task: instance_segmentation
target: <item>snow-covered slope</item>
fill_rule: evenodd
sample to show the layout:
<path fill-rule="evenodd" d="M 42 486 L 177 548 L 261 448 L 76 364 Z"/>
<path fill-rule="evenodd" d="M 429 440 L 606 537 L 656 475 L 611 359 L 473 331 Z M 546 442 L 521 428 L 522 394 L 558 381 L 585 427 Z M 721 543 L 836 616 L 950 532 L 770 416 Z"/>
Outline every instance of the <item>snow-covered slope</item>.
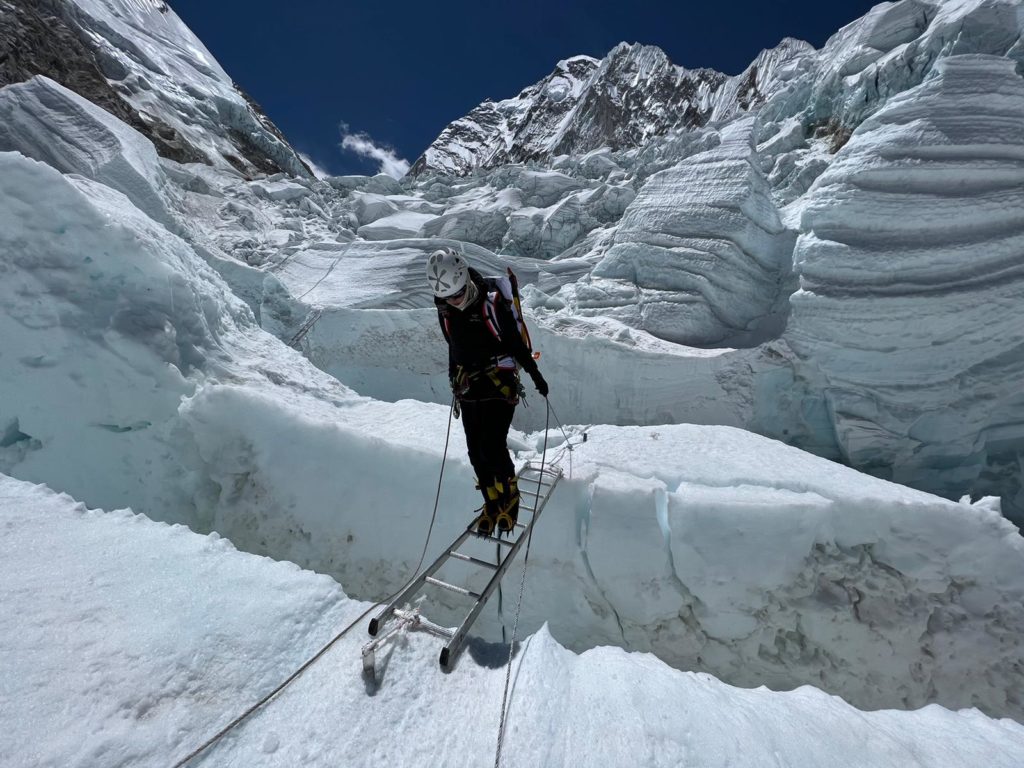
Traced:
<path fill-rule="evenodd" d="M 249 174 L 283 171 L 300 176 L 312 175 L 274 125 L 235 85 L 203 45 L 163 0 L 6 0 L 0 12 L 0 76 L 0 86 L 20 82 L 38 74 L 45 75 L 103 107 L 147 136 L 162 155 L 180 162 L 201 162 Z"/>
<path fill-rule="evenodd" d="M 0 475 L 0 560 L 3 564 L 0 645 L 6 667 L 0 717 L 5 733 L 0 755 L 6 765 L 139 767 L 168 766 L 185 756 L 273 688 L 361 613 L 365 605 L 347 599 L 331 579 L 240 552 L 219 536 L 204 537 L 126 512 L 88 511 L 68 497 Z M 644 765 L 648 766 L 837 765 L 879 768 L 984 766 L 1014 768 L 1024 760 L 1024 725 L 990 719 L 973 709 L 955 713 L 933 705 L 915 712 L 862 712 L 809 686 L 789 693 L 731 688 L 707 675 L 674 671 L 651 656 L 602 647 L 577 656 L 563 648 L 543 629 L 516 647 L 502 766 Z M 277 698 L 190 764 L 207 766 L 476 765 L 493 762 L 508 647 L 474 641 L 452 675 L 436 667 L 437 640 L 414 632 L 378 664 L 379 686 L 366 686 L 360 675 L 360 646 L 367 639 L 361 623 Z"/>

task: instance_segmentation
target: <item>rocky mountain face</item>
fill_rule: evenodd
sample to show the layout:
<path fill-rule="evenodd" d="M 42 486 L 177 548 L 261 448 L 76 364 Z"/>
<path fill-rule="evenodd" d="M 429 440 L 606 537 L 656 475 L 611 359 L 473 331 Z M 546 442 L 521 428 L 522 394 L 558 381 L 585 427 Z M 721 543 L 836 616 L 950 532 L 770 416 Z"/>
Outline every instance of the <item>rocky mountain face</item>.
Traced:
<path fill-rule="evenodd" d="M 305 175 L 310 173 L 271 121 L 222 71 L 200 43 L 162 0 L 147 0 L 129 5 L 105 0 L 0 0 L 0 86 L 26 81 L 36 75 L 44 75 L 97 104 L 150 139 L 161 155 L 181 163 L 200 162 L 218 166 L 229 165 L 245 175 L 282 172 Z"/>
<path fill-rule="evenodd" d="M 711 120 L 724 120 L 756 108 L 779 89 L 780 85 L 800 71 L 815 50 L 807 43 L 787 38 L 771 51 L 765 51 L 741 74 L 732 78 L 710 69 L 690 70 L 674 65 L 659 47 L 620 43 L 601 61 L 581 55 L 559 62 L 553 74 L 509 100 L 484 103 L 447 127 L 411 168 L 414 176 L 433 170 L 462 176 L 475 169 L 485 169 L 523 161 L 549 162 L 558 155 L 581 155 L 604 146 L 614 150 L 636 149 L 671 131 L 699 128 Z"/>

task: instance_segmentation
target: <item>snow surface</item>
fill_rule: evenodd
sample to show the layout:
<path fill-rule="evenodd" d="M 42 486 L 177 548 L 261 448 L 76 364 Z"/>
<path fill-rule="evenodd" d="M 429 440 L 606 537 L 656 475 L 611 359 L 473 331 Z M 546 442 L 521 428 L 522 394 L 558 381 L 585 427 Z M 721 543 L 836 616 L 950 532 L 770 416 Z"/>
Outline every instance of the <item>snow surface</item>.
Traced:
<path fill-rule="evenodd" d="M 650 89 L 676 70 L 653 48 L 620 46 L 606 62 L 574 56 L 541 84 L 557 131 L 530 135 L 552 151 L 550 166 L 509 164 L 458 179 L 429 173 L 420 178 L 267 176 L 244 181 L 223 163 L 182 165 L 159 157 L 138 133 L 43 77 L 0 91 L 0 515 L 4 606 L 0 651 L 15 673 L 2 675 L 0 762 L 22 765 L 167 765 L 267 691 L 366 606 L 344 598 L 381 599 L 406 580 L 421 554 L 449 422 L 445 350 L 422 272 L 424 256 L 439 245 L 458 247 L 485 274 L 515 268 L 558 421 L 544 454 L 544 403 L 531 394 L 509 439 L 518 463 L 544 455 L 566 469 L 532 546 L 506 754 L 507 764 L 1021 765 L 1021 726 L 1024 716 L 1024 541 L 982 489 L 998 491 L 1010 509 L 1020 492 L 1018 250 L 1020 149 L 1019 2 L 884 3 L 816 51 L 787 39 L 713 94 L 704 70 L 692 102 L 728 121 L 662 134 L 644 122 L 639 147 L 576 150 L 571 124 L 593 71 L 641 66 Z M 503 611 L 489 605 L 455 674 L 439 675 L 434 640 L 413 634 L 385 662 L 383 687 L 371 691 L 357 676 L 361 629 L 207 760 L 209 765 L 479 763 L 492 755 L 510 614 L 507 591 Z M 160 1 L 81 0 L 82 24 L 137 87 L 142 70 L 166 63 L 152 104 L 169 124 L 190 124 L 214 146 L 247 120 L 226 76 Z M 452 429 L 431 555 L 463 529 L 479 501 L 458 423 Z M 480 146 L 455 148 L 464 164 L 508 149 L 536 88 L 513 105 L 487 103 L 471 116 Z M 889 483 L 740 428 L 757 431 L 958 498 L 960 503 Z M 428 616 L 446 624 L 462 618 L 452 598 L 432 595 Z M 645 308 L 690 302 L 694 315 L 656 316 Z M 92 513 L 32 483 L 46 484 L 93 508 L 141 512 Z M 921 236 L 920 222 L 947 227 L 945 243 Z M 320 576 L 233 551 L 233 547 L 319 571 Z M 138 48 L 126 41 L 153 21 Z M 902 305 L 926 306 L 926 322 Z"/>
<path fill-rule="evenodd" d="M 363 611 L 330 578 L 235 550 L 227 540 L 153 522 L 128 511 L 93 511 L 45 488 L 0 475 L 0 558 L 4 564 L 0 645 L 6 669 L 0 701 L 0 757 L 6 765 L 61 766 L 165 766 L 181 758 L 275 686 Z M 914 712 L 863 712 L 808 686 L 789 693 L 732 688 L 705 674 L 674 671 L 653 657 L 605 647 L 579 655 L 564 650 L 544 628 L 516 646 L 502 764 L 507 766 L 678 765 L 894 766 L 982 766 L 1013 768 L 1024 760 L 1024 725 L 990 719 L 973 709 L 955 713 L 933 705 Z M 362 622 L 276 699 L 191 764 L 216 766 L 477 765 L 493 761 L 508 647 L 473 641 L 453 673 L 445 675 L 436 665 L 437 641 L 426 634 L 409 633 L 379 661 L 377 684 L 365 682 L 360 673 L 360 647 L 366 640 Z"/>

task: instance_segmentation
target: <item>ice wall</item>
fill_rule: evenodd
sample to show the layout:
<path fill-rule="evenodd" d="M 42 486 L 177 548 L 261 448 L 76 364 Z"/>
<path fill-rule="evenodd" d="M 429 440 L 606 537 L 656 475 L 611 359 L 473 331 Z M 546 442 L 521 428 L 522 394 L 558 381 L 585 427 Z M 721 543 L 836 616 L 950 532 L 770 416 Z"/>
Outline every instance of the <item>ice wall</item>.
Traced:
<path fill-rule="evenodd" d="M 0 334 L 4 364 L 0 368 L 0 470 L 26 480 L 51 484 L 93 506 L 132 507 L 163 520 L 196 522 L 191 496 L 197 491 L 187 448 L 177 439 L 179 403 L 201 384 L 246 382 L 254 387 L 292 386 L 336 404 L 360 398 L 258 327 L 251 312 L 189 244 L 141 211 L 122 192 L 78 175 L 65 175 L 17 152 L 0 152 L 0 252 L 5 253 L 0 284 Z"/>
<path fill-rule="evenodd" d="M 736 121 L 722 131 L 720 144 L 650 178 L 623 214 L 611 248 L 595 266 L 591 280 L 575 287 L 571 303 L 580 315 L 607 315 L 664 339 L 691 346 L 750 346 L 777 335 L 783 327 L 776 304 L 788 274 L 793 235 L 783 228 L 751 146 L 752 118 Z"/>
<path fill-rule="evenodd" d="M 570 430 L 571 454 L 557 431 L 545 456 L 573 473 L 556 490 L 535 533 L 520 629 L 531 631 L 547 621 L 558 641 L 578 650 L 606 644 L 653 652 L 678 668 L 705 670 L 733 684 L 785 688 L 811 683 L 862 707 L 914 708 L 933 701 L 952 707 L 977 706 L 991 714 L 1024 718 L 1021 699 L 1024 541 L 998 511 L 998 503 L 956 504 L 876 479 L 739 429 L 679 425 L 658 427 L 594 427 L 582 444 L 579 430 Z M 447 425 L 447 409 L 408 402 L 348 408 L 333 420 L 240 388 L 201 389 L 182 412 L 198 450 L 214 526 L 245 549 L 283 557 L 334 575 L 356 596 L 375 599 L 390 593 L 415 566 L 424 548 Z M 469 522 L 478 503 L 458 423 L 454 424 L 429 560 Z M 441 592 L 428 600 L 432 619 L 455 625 L 468 608 Z M 519 459 L 540 459 L 541 437 L 513 435 Z M 493 604 L 477 628 L 486 637 L 500 637 Z M 482 576 L 457 569 L 442 576 L 479 589 Z"/>
<path fill-rule="evenodd" d="M 925 83 L 896 97 L 861 125 L 809 193 L 795 256 L 801 289 L 792 297 L 793 313 L 787 337 L 801 359 L 797 369 L 828 402 L 840 447 L 849 463 L 946 496 L 965 490 L 1000 493 L 1018 516 L 1024 504 L 1018 469 L 1024 455 L 1024 429 L 1019 425 L 1024 399 L 1019 383 L 1024 373 L 1024 262 L 1024 83 L 1008 59 L 973 55 L 945 58 Z"/>
<path fill-rule="evenodd" d="M 135 206 L 157 221 L 166 225 L 172 223 L 171 198 L 175 193 L 158 163 L 156 150 L 145 137 L 110 114 L 74 92 L 43 76 L 37 76 L 26 82 L 8 86 L 0 90 L 0 151 L 16 151 L 43 162 L 64 173 L 78 173 L 120 191 L 130 198 Z"/>

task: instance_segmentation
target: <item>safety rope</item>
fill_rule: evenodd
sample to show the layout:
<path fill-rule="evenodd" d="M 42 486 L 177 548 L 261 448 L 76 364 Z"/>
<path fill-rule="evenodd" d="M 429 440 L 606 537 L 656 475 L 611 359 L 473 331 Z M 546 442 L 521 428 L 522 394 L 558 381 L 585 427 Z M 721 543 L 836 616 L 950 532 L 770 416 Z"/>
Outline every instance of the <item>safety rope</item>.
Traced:
<path fill-rule="evenodd" d="M 403 591 L 417 576 L 425 558 L 437 513 L 447 452 L 450 439 L 451 425 L 455 402 L 454 396 L 450 409 L 444 450 L 433 512 L 426 538 L 419 560 L 413 571 L 413 576 L 394 593 L 369 607 L 279 685 L 223 728 L 186 756 L 174 764 L 172 768 L 181 768 L 222 738 L 287 687 L 325 654 L 333 646 L 372 611 L 382 605 L 389 603 Z"/>
<path fill-rule="evenodd" d="M 494 767 L 499 768 L 504 736 L 514 647 L 524 592 L 526 576 L 534 526 L 531 524 L 525 552 L 520 589 L 516 607 L 511 639 L 509 645 L 509 654 L 504 685 Z M 547 447 L 547 436 L 551 412 L 550 402 L 545 398 L 547 405 L 545 430 L 539 476 L 539 480 L 543 482 Z M 534 510 L 538 508 L 541 486 L 539 481 L 535 491 Z"/>
<path fill-rule="evenodd" d="M 559 419 L 552 405 L 547 400 L 547 406 L 550 413 L 549 415 L 554 418 L 558 427 L 562 434 L 564 441 L 559 451 L 552 460 L 550 464 L 558 464 L 568 454 L 569 471 L 567 477 L 572 479 L 573 475 L 573 460 L 572 453 L 575 447 L 581 443 L 587 441 L 587 432 L 585 428 L 582 433 L 582 440 L 577 443 L 572 443 L 570 438 L 566 433 L 563 425 Z M 547 425 L 546 423 L 545 434 L 545 448 L 547 437 Z"/>

